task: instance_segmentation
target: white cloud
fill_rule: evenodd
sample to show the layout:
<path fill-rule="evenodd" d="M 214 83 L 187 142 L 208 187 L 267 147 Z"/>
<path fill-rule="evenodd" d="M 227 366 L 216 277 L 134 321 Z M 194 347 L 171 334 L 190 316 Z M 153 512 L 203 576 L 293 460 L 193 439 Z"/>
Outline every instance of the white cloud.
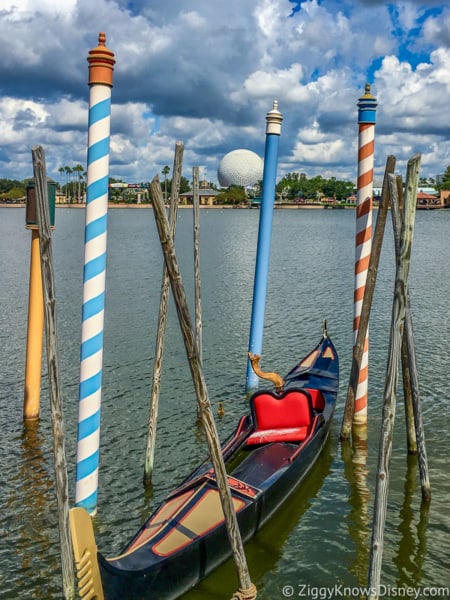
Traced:
<path fill-rule="evenodd" d="M 37 2 L 34 0 L 0 0 L 0 11 L 4 11 L 9 14 L 7 18 L 16 21 L 26 16 L 36 14 L 40 14 L 55 15 L 62 16 L 68 19 L 70 18 L 77 4 L 77 0 L 40 0 Z"/>
<path fill-rule="evenodd" d="M 450 92 L 450 49 L 441 48 L 431 54 L 429 63 L 421 63 L 414 70 L 409 63 L 400 60 L 394 56 L 389 56 L 384 59 L 381 68 L 376 74 L 376 84 L 382 113 L 392 122 L 392 127 L 396 124 L 411 132 L 424 132 L 428 130 L 436 133 L 442 127 L 442 135 L 448 133 L 449 127 L 447 115 L 448 99 Z"/>
<path fill-rule="evenodd" d="M 87 51 L 97 45 L 98 32 L 106 30 L 107 44 L 116 54 L 112 103 L 111 171 L 114 176 L 141 181 L 171 162 L 176 139 L 185 141 L 185 168 L 203 164 L 212 179 L 220 158 L 231 149 L 245 146 L 263 155 L 265 136 L 265 115 L 277 98 L 284 116 L 280 149 L 280 168 L 314 174 L 333 168 L 335 175 L 356 173 L 357 102 L 367 79 L 374 80 L 373 90 L 379 100 L 376 146 L 376 169 L 383 170 L 386 155 L 394 148 L 402 161 L 410 150 L 423 150 L 424 164 L 431 174 L 445 170 L 450 141 L 447 108 L 450 84 L 450 11 L 443 3 L 403 0 L 394 6 L 378 0 L 302 0 L 296 13 L 289 18 L 293 5 L 289 0 L 227 0 L 226 4 L 200 0 L 176 10 L 168 0 L 133 0 L 57 0 L 0 0 L 0 55 L 0 128 L 0 177 L 29 175 L 28 154 L 33 143 L 47 143 L 50 168 L 85 161 L 87 137 Z M 426 11 L 431 6 L 440 8 L 442 12 Z"/>

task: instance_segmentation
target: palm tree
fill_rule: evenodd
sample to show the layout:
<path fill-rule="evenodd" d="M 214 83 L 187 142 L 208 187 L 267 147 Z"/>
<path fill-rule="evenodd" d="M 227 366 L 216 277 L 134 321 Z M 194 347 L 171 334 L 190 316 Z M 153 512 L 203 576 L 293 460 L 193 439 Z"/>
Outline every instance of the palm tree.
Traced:
<path fill-rule="evenodd" d="M 77 201 L 81 203 L 81 183 L 84 170 L 84 167 L 80 164 L 78 164 L 73 167 L 72 171 L 77 174 L 78 178 L 77 183 Z"/>
<path fill-rule="evenodd" d="M 68 193 L 70 176 L 73 172 L 72 168 L 66 165 L 65 167 L 64 165 L 64 170 L 66 174 L 67 178 L 66 189 L 66 195 L 68 199 L 69 205 L 71 201 L 69 191 Z"/>
<path fill-rule="evenodd" d="M 64 167 L 60 166 L 62 167 L 59 167 L 58 171 L 61 175 L 61 177 L 63 173 L 64 175 L 65 169 L 64 171 Z M 61 183 L 60 185 L 61 189 L 62 189 Z"/>
<path fill-rule="evenodd" d="M 168 175 L 170 171 L 170 167 L 166 165 L 167 166 L 164 166 L 162 170 L 162 174 L 164 175 L 164 179 L 165 195 L 165 202 L 167 205 L 167 175 Z"/>

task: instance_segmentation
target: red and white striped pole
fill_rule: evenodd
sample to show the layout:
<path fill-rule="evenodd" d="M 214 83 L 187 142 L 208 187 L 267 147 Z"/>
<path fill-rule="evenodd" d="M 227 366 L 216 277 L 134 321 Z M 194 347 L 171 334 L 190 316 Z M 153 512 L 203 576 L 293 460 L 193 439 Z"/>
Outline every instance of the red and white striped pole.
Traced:
<path fill-rule="evenodd" d="M 365 85 L 365 94 L 358 100 L 358 122 L 359 128 L 358 151 L 358 171 L 357 194 L 356 223 L 355 256 L 354 320 L 353 325 L 355 344 L 358 330 L 371 251 L 372 237 L 372 207 L 373 185 L 374 141 L 377 100 L 370 92 L 370 84 Z M 368 364 L 369 336 L 367 331 L 355 399 L 353 422 L 356 425 L 363 425 L 367 423 L 368 390 Z"/>

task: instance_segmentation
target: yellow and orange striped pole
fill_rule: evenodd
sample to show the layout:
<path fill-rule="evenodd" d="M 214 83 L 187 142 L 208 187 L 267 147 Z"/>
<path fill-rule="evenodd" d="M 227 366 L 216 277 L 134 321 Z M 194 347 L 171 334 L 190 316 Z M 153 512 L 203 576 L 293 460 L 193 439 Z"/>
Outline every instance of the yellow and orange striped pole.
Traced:
<path fill-rule="evenodd" d="M 355 344 L 358 330 L 371 251 L 372 237 L 372 206 L 373 186 L 374 142 L 377 100 L 370 92 L 370 84 L 365 85 L 365 94 L 358 100 L 358 123 L 359 127 L 358 150 L 358 170 L 356 222 L 355 258 L 354 319 L 353 323 L 354 339 Z M 355 400 L 353 419 L 353 425 L 363 425 L 367 423 L 368 390 L 368 368 L 369 336 L 367 332 L 361 364 Z"/>

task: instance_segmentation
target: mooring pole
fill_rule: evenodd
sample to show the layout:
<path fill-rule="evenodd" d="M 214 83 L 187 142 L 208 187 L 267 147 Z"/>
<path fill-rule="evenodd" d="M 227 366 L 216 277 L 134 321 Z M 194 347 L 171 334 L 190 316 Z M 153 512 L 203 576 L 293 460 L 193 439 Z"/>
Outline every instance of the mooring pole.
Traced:
<path fill-rule="evenodd" d="M 406 309 L 406 293 L 408 281 L 414 225 L 420 157 L 416 156 L 408 161 L 406 181 L 406 191 L 400 240 L 399 251 L 397 255 L 397 262 L 388 357 L 384 395 L 384 401 L 375 496 L 374 517 L 370 553 L 368 586 L 371 591 L 368 596 L 368 600 L 378 600 L 379 596 L 385 524 L 389 483 L 389 472 L 395 416 L 396 398 L 399 366 Z"/>
<path fill-rule="evenodd" d="M 367 334 L 372 303 L 378 270 L 389 204 L 389 197 L 388 174 L 394 172 L 396 159 L 391 155 L 387 159 L 382 191 L 373 239 L 373 243 L 368 266 L 364 292 L 356 338 L 353 350 L 352 365 L 341 432 L 341 440 L 349 439 L 351 433 L 356 396 L 364 350 L 366 346 Z"/>
<path fill-rule="evenodd" d="M 85 240 L 85 250 L 83 280 L 82 332 L 81 338 L 77 457 L 75 505 L 83 507 L 91 514 L 95 514 L 97 509 L 101 398 L 103 362 L 103 343 L 106 267 L 108 193 L 111 92 L 113 82 L 114 54 L 105 46 L 106 38 L 105 33 L 100 33 L 98 38 L 99 46 L 89 52 L 89 114 Z"/>
<path fill-rule="evenodd" d="M 214 468 L 228 535 L 237 569 L 241 591 L 250 600 L 256 597 L 256 589 L 252 583 L 249 574 L 245 555 L 227 475 L 207 388 L 200 359 L 194 331 L 190 317 L 188 306 L 168 221 L 164 208 L 164 201 L 158 177 L 155 177 L 150 185 L 150 191 L 152 198 L 154 210 L 154 214 L 174 299 L 197 398 L 198 412 L 206 434 L 210 455 Z"/>
<path fill-rule="evenodd" d="M 274 100 L 273 109 L 266 114 L 266 140 L 261 204 L 257 248 L 253 297 L 249 344 L 249 351 L 254 355 L 261 355 L 262 349 L 263 332 L 270 257 L 270 251 L 277 168 L 279 139 L 281 132 L 282 115 L 278 110 L 278 102 Z M 247 364 L 246 391 L 250 392 L 258 387 L 258 378 L 252 368 L 250 359 Z"/>
<path fill-rule="evenodd" d="M 358 169 L 355 248 L 355 277 L 354 300 L 354 319 L 353 326 L 355 343 L 360 320 L 362 303 L 366 284 L 367 272 L 371 252 L 372 234 L 372 207 L 373 185 L 374 143 L 377 100 L 370 92 L 370 84 L 365 85 L 365 94 L 358 100 L 358 122 L 359 126 L 358 147 Z M 355 397 L 353 420 L 354 425 L 367 424 L 368 382 L 369 344 L 369 336 L 367 330 L 360 368 L 357 390 Z"/>
<path fill-rule="evenodd" d="M 402 359 L 406 354 L 406 359 L 402 360 L 404 385 L 406 379 L 409 389 L 404 389 L 406 415 L 408 450 L 410 454 L 414 444 L 418 455 L 419 471 L 423 501 L 430 502 L 431 498 L 431 489 L 428 470 L 428 465 L 422 414 L 420 388 L 418 378 L 418 374 L 409 290 L 406 286 L 405 322 L 402 343 Z M 399 195 L 401 188 L 396 180 L 391 179 L 392 215 L 396 253 L 398 256 L 401 251 L 401 242 L 400 235 L 402 223 L 402 219 L 400 210 Z"/>
<path fill-rule="evenodd" d="M 166 267 L 164 264 L 161 288 L 159 313 L 153 370 L 152 389 L 150 403 L 150 412 L 148 429 L 146 454 L 144 468 L 144 485 L 151 485 L 154 466 L 154 458 L 156 443 L 156 433 L 159 405 L 162 367 L 164 352 L 165 333 L 166 329 L 169 299 L 170 286 L 170 282 Z M 184 146 L 182 142 L 178 141 L 175 146 L 175 151 L 171 192 L 171 198 L 169 210 L 169 222 L 172 239 L 175 237 L 179 198 L 179 190 L 181 181 Z"/>
<path fill-rule="evenodd" d="M 43 345 L 44 323 L 44 313 L 42 279 L 40 256 L 40 240 L 38 223 L 37 219 L 36 190 L 34 179 L 28 181 L 26 191 L 26 228 L 32 232 L 31 245 L 29 289 L 29 297 L 25 373 L 24 400 L 24 407 L 23 414 L 25 422 L 39 418 Z M 54 229 L 55 213 L 55 204 L 56 182 L 47 178 L 47 193 L 49 204 L 48 208 L 50 223 L 50 229 Z"/>
<path fill-rule="evenodd" d="M 42 283 L 40 260 L 40 241 L 39 234 L 37 227 L 32 229 L 30 260 L 29 297 L 27 331 L 24 400 L 23 416 L 25 420 L 38 419 L 40 411 L 40 397 L 42 362 L 43 337 L 44 325 L 44 313 Z"/>
<path fill-rule="evenodd" d="M 63 592 L 63 596 L 66 600 L 75 598 L 75 581 L 73 569 L 73 556 L 69 524 L 68 481 L 66 456 L 65 451 L 65 436 L 58 351 L 56 325 L 56 302 L 53 265 L 52 244 L 49 213 L 45 155 L 43 148 L 38 146 L 32 149 L 33 167 L 36 190 L 36 196 L 37 222 L 39 226 L 42 287 L 44 300 L 45 328 L 48 372 L 53 440 L 53 447 L 55 471 L 55 483 L 58 511 L 59 534 L 60 540 Z"/>

